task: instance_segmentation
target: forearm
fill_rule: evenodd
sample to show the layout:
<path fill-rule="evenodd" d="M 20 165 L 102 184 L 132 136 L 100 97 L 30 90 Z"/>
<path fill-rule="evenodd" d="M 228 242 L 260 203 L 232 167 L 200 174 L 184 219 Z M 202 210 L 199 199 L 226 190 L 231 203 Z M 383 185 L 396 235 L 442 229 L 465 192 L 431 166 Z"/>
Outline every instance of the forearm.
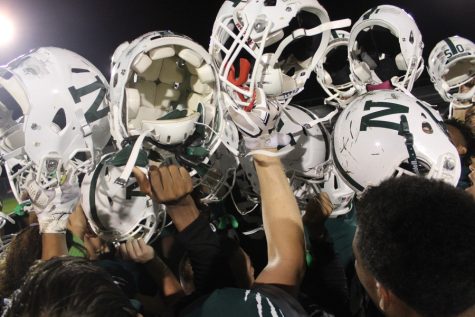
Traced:
<path fill-rule="evenodd" d="M 260 187 L 262 207 L 263 222 L 267 240 L 268 254 L 268 258 L 269 264 L 279 262 L 285 262 L 291 267 L 301 267 L 303 271 L 304 261 L 304 237 L 302 220 L 298 206 L 283 169 L 280 159 L 264 156 L 255 156 L 254 159 Z"/>
<path fill-rule="evenodd" d="M 66 238 L 65 234 L 59 233 L 44 233 L 41 235 L 42 239 L 42 255 L 41 260 L 48 260 L 54 257 L 59 256 L 63 256 L 68 254 L 68 251 L 66 243 Z"/>
<path fill-rule="evenodd" d="M 171 218 L 173 223 L 179 232 L 182 231 L 197 219 L 199 215 L 199 212 L 191 196 L 188 195 L 182 199 L 179 203 L 173 204 L 167 204 L 167 213 Z"/>
<path fill-rule="evenodd" d="M 181 297 L 184 295 L 183 290 L 180 284 L 175 276 L 168 267 L 159 257 L 155 256 L 154 258 L 145 264 L 147 270 L 159 287 L 160 287 L 165 298 L 176 297 Z"/>

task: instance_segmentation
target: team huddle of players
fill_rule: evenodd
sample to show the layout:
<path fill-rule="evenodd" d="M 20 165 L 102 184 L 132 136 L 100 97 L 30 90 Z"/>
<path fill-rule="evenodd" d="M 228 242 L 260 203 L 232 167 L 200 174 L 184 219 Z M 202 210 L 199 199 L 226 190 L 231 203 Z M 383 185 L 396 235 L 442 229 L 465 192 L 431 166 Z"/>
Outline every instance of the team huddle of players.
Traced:
<path fill-rule="evenodd" d="M 367 11 L 353 24 L 348 20 L 331 21 L 325 9 L 315 1 L 225 1 L 215 20 L 208 50 L 187 37 L 168 31 L 154 31 L 122 44 L 113 53 L 109 81 L 92 64 L 74 52 L 56 47 L 41 47 L 15 59 L 0 69 L 0 159 L 15 197 L 24 209 L 36 208 L 41 233 L 60 233 L 66 230 L 67 218 L 79 201 L 94 233 L 105 241 L 118 243 L 134 238 L 152 241 L 167 224 L 166 208 L 140 192 L 136 175 L 147 174 L 151 165 L 177 164 L 186 168 L 193 180 L 194 189 L 202 203 L 209 205 L 231 199 L 240 214 L 252 212 L 259 203 L 259 186 L 252 160 L 254 154 L 280 157 L 301 210 L 317 193 L 326 193 L 333 206 L 332 218 L 350 212 L 354 198 L 388 178 L 405 174 L 441 180 L 456 186 L 462 172 L 459 154 L 449 138 L 442 117 L 462 119 L 469 127 L 475 98 L 475 43 L 456 35 L 442 40 L 432 49 L 426 70 L 440 96 L 450 104 L 447 114 L 441 114 L 434 106 L 410 94 L 415 82 L 424 70 L 422 35 L 412 17 L 401 8 L 383 4 Z M 293 96 L 313 87 L 307 81 L 313 73 L 328 96 L 325 101 L 327 113 L 322 115 L 292 103 Z M 2 216 L 0 225 L 8 221 L 8 216 Z"/>

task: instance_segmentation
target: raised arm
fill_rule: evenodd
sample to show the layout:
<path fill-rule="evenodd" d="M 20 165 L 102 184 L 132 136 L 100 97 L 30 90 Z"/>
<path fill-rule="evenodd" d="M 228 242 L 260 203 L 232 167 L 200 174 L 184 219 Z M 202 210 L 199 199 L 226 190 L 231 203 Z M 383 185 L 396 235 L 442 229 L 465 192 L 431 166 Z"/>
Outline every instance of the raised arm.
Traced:
<path fill-rule="evenodd" d="M 67 255 L 68 253 L 66 242 L 65 234 L 69 216 L 76 207 L 80 194 L 79 185 L 75 177 L 69 175 L 60 187 L 49 189 L 44 189 L 38 184 L 34 178 L 30 175 L 26 182 L 25 191 L 32 203 L 33 209 L 37 217 L 42 238 L 42 260 L 47 260 L 53 257 Z"/>
<path fill-rule="evenodd" d="M 255 155 L 254 160 L 260 187 L 263 221 L 267 241 L 268 257 L 268 264 L 256 279 L 256 283 L 269 284 L 275 284 L 294 295 L 296 294 L 305 270 L 304 251 L 304 237 L 302 220 L 296 200 L 290 187 L 279 158 L 259 155 Z"/>

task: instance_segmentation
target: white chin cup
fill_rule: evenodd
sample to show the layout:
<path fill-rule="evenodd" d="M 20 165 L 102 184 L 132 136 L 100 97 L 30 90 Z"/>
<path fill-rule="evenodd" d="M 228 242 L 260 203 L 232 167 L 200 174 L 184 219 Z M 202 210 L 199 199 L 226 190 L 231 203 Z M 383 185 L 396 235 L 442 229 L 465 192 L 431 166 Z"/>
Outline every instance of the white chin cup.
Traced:
<path fill-rule="evenodd" d="M 172 145 L 181 143 L 194 133 L 195 128 L 195 124 L 198 120 L 201 115 L 197 112 L 196 112 L 183 118 L 178 119 L 158 120 L 142 120 L 142 130 L 152 130 L 153 137 L 160 143 L 166 145 Z"/>

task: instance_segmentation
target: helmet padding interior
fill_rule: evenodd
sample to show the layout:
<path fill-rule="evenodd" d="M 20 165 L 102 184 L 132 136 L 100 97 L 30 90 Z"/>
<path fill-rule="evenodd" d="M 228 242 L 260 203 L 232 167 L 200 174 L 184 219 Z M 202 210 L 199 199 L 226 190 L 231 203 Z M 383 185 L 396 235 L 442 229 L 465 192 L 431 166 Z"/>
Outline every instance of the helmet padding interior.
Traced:
<path fill-rule="evenodd" d="M 464 59 L 457 62 L 449 66 L 447 73 L 443 75 L 443 79 L 446 81 L 449 86 L 459 85 L 467 81 L 471 78 L 475 76 L 475 58 L 468 59 Z"/>
<path fill-rule="evenodd" d="M 198 53 L 188 48 L 175 45 L 170 45 L 154 48 L 137 56 L 131 66 L 133 72 L 126 86 L 125 99 L 127 110 L 127 120 L 128 128 L 141 130 L 145 127 L 154 129 L 157 134 L 165 122 L 173 117 L 174 122 L 181 121 L 181 128 L 188 130 L 183 134 L 187 137 L 192 134 L 196 120 L 201 117 L 208 125 L 214 116 L 213 95 L 212 85 L 214 85 L 215 75 L 213 70 Z"/>

